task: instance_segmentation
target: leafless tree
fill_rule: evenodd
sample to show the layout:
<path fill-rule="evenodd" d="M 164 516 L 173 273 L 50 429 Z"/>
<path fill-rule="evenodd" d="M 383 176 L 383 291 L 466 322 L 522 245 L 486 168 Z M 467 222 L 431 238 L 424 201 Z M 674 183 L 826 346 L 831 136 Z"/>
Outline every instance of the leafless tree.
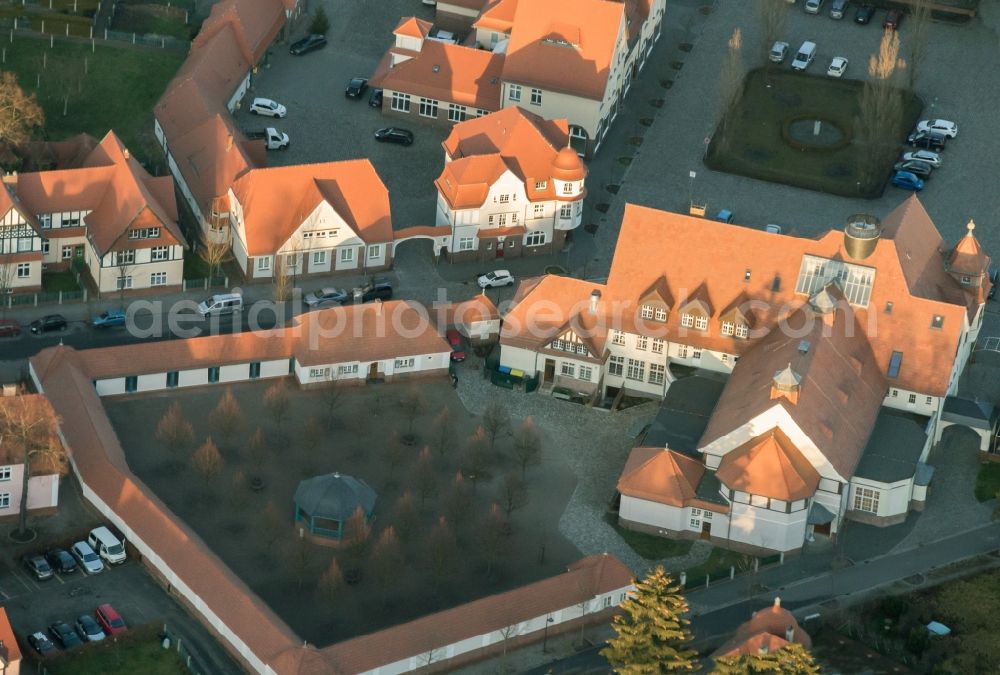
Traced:
<path fill-rule="evenodd" d="M 540 435 L 532 417 L 530 416 L 524 420 L 519 428 L 514 434 L 513 453 L 521 468 L 522 478 L 526 477 L 526 467 L 539 463 L 542 449 Z"/>
<path fill-rule="evenodd" d="M 332 603 L 337 601 L 344 586 L 344 576 L 340 566 L 336 558 L 333 558 L 327 568 L 320 577 L 319 584 L 319 589 L 328 602 Z"/>
<path fill-rule="evenodd" d="M 344 525 L 343 538 L 347 552 L 353 561 L 358 564 L 368 550 L 371 534 L 371 526 L 362 508 L 358 506 Z"/>
<path fill-rule="evenodd" d="M 274 421 L 276 426 L 280 429 L 290 407 L 290 402 L 288 392 L 285 384 L 283 380 L 278 380 L 268 387 L 264 395 L 264 402 Z"/>
<path fill-rule="evenodd" d="M 240 509 L 246 504 L 247 498 L 248 482 L 246 476 L 242 470 L 237 470 L 233 475 L 230 482 L 230 489 L 229 500 L 231 505 L 236 509 Z"/>
<path fill-rule="evenodd" d="M 415 421 L 426 409 L 427 405 L 426 400 L 421 392 L 415 386 L 411 386 L 407 390 L 400 398 L 398 403 L 400 411 L 407 421 L 407 434 L 412 441 L 413 435 L 413 429 Z"/>
<path fill-rule="evenodd" d="M 510 427 L 510 417 L 505 405 L 495 398 L 490 400 L 483 412 L 482 419 L 482 427 L 485 432 L 489 442 L 489 448 L 491 452 L 494 450 L 496 440 L 500 435 L 509 431 Z"/>
<path fill-rule="evenodd" d="M 259 466 L 265 462 L 269 455 L 270 449 L 269 444 L 263 431 L 259 426 L 251 436 L 248 443 L 251 458 L 256 466 Z"/>
<path fill-rule="evenodd" d="M 492 504 L 481 525 L 479 532 L 479 549 L 486 563 L 485 573 L 487 577 L 491 576 L 506 543 L 506 524 L 497 504 Z"/>
<path fill-rule="evenodd" d="M 597 590 L 596 581 L 596 577 L 592 575 L 582 575 L 577 578 L 576 584 L 577 598 L 577 605 L 580 609 L 580 645 L 585 644 L 586 616 Z"/>
<path fill-rule="evenodd" d="M 221 271 L 222 267 L 227 261 L 231 259 L 231 247 L 228 230 L 228 226 L 224 228 L 225 233 L 222 237 L 214 238 L 210 236 L 206 236 L 200 243 L 198 254 L 209 268 L 209 277 L 217 276 Z"/>
<path fill-rule="evenodd" d="M 0 399 L 0 463 L 11 464 L 18 462 L 23 464 L 18 533 L 27 536 L 27 509 L 30 477 L 36 473 L 66 473 L 68 458 L 57 434 L 58 419 L 47 399 L 40 396 L 14 396 Z"/>
<path fill-rule="evenodd" d="M 462 475 L 461 471 L 458 471 L 453 480 L 445 500 L 445 509 L 447 514 L 453 523 L 459 524 L 467 517 L 471 499 L 467 485 Z"/>
<path fill-rule="evenodd" d="M 415 500 L 411 491 L 407 490 L 395 502 L 394 521 L 401 539 L 408 540 L 412 539 L 417 532 L 418 523 L 419 519 Z"/>
<path fill-rule="evenodd" d="M 35 94 L 26 94 L 18 84 L 16 74 L 9 70 L 0 74 L 0 139 L 11 145 L 20 145 L 30 140 L 35 131 L 44 127 L 45 119 L 44 111 L 37 101 Z"/>
<path fill-rule="evenodd" d="M 62 117 L 67 116 L 70 99 L 75 95 L 79 95 L 82 91 L 85 75 L 83 61 L 73 58 L 54 60 L 47 69 L 50 73 L 50 78 L 63 103 Z"/>
<path fill-rule="evenodd" d="M 503 646 L 501 657 L 501 661 L 506 667 L 506 664 L 509 641 L 519 636 L 521 629 L 521 623 L 510 616 L 510 612 L 507 612 L 504 620 L 504 624 L 502 628 L 498 629 L 498 633 L 501 638 Z"/>
<path fill-rule="evenodd" d="M 405 450 L 400 435 L 394 431 L 386 440 L 382 450 L 382 457 L 389 469 L 387 478 L 389 482 L 394 482 L 395 471 L 402 462 L 405 455 Z"/>
<path fill-rule="evenodd" d="M 419 454 L 414 473 L 415 482 L 422 505 L 426 503 L 427 498 L 433 495 L 437 487 L 437 483 L 430 448 L 425 446 Z"/>
<path fill-rule="evenodd" d="M 446 653 L 444 649 L 439 647 L 434 647 L 419 655 L 418 662 L 421 667 L 428 667 L 432 664 L 437 662 L 445 658 Z"/>
<path fill-rule="evenodd" d="M 466 443 L 465 458 L 464 464 L 469 477 L 473 484 L 473 491 L 476 490 L 477 484 L 486 468 L 486 452 L 488 444 L 486 432 L 481 425 L 469 438 Z"/>
<path fill-rule="evenodd" d="M 907 61 L 908 87 L 911 92 L 915 90 L 919 78 L 922 74 L 923 64 L 926 60 L 929 43 L 929 34 L 931 19 L 930 0 L 913 0 L 910 11 L 911 17 L 907 34 L 907 47 L 906 51 Z"/>
<path fill-rule="evenodd" d="M 325 414 L 327 426 L 332 429 L 337 423 L 344 392 L 344 383 L 334 375 L 329 381 L 323 384 L 320 390 L 321 397 L 325 410 Z"/>
<path fill-rule="evenodd" d="M 728 51 L 719 76 L 719 113 L 720 119 L 717 131 L 722 148 L 728 149 L 731 140 L 730 135 L 730 123 L 743 92 L 745 72 L 742 56 L 742 36 L 741 29 L 737 26 L 728 42 Z"/>
<path fill-rule="evenodd" d="M 899 86 L 899 78 L 906 65 L 899 57 L 899 38 L 896 30 L 886 30 L 883 34 L 878 54 L 870 56 L 868 67 L 868 78 L 864 84 L 859 102 L 860 112 L 857 124 L 857 136 L 865 150 L 862 156 L 861 173 L 862 183 L 866 184 L 890 165 L 898 149 L 897 132 L 902 120 L 903 110 L 902 91 Z"/>
<path fill-rule="evenodd" d="M 191 460 L 194 468 L 204 479 L 210 480 L 216 476 L 222 470 L 224 462 L 223 458 L 217 446 L 210 436 L 193 454 Z"/>
<path fill-rule="evenodd" d="M 402 549 L 393 527 L 389 526 L 382 532 L 373 548 L 370 563 L 375 579 L 381 590 L 385 592 L 394 579 L 400 575 L 403 562 Z"/>
<path fill-rule="evenodd" d="M 4 317 L 8 307 L 8 298 L 13 289 L 16 276 L 16 265 L 13 263 L 0 261 L 0 317 Z M 0 240 L 0 247 L 4 246 Z M 4 249 L 0 248 L 0 255 Z"/>
<path fill-rule="evenodd" d="M 280 255 L 275 255 L 274 269 L 272 275 L 272 294 L 273 300 L 277 303 L 283 303 L 289 300 L 292 294 L 294 267 L 289 265 L 286 256 Z"/>
<path fill-rule="evenodd" d="M 285 557 L 291 560 L 297 589 L 301 590 L 309 577 L 312 569 L 316 553 L 314 545 L 309 540 L 305 538 L 304 534 L 296 530 L 289 547 L 289 554 Z"/>
<path fill-rule="evenodd" d="M 218 433 L 228 442 L 243 426 L 245 419 L 241 406 L 233 394 L 231 388 L 227 387 L 214 410 L 209 415 L 209 422 Z"/>
<path fill-rule="evenodd" d="M 325 432 L 323 427 L 316 417 L 310 416 L 303 427 L 301 437 L 301 444 L 311 458 L 318 446 L 323 439 Z"/>
<path fill-rule="evenodd" d="M 527 501 L 528 495 L 523 479 L 516 473 L 512 472 L 505 475 L 499 486 L 497 495 L 501 506 L 508 520 L 513 512 L 524 505 Z"/>
<path fill-rule="evenodd" d="M 179 403 L 175 401 L 168 408 L 158 423 L 156 433 L 156 438 L 167 445 L 174 451 L 192 445 L 195 437 L 193 426 L 186 418 Z"/>
<path fill-rule="evenodd" d="M 439 456 L 443 458 L 454 448 L 456 440 L 455 431 L 451 420 L 450 409 L 445 405 L 435 418 L 432 427 L 431 437 L 433 446 L 436 450 Z"/>
<path fill-rule="evenodd" d="M 455 564 L 458 559 L 458 546 L 456 537 L 453 529 L 447 520 L 442 515 L 426 539 L 426 556 L 432 576 L 438 584 L 442 584 L 450 578 L 455 568 Z"/>
<path fill-rule="evenodd" d="M 755 0 L 754 6 L 755 16 L 759 24 L 760 46 L 760 55 L 761 63 L 766 69 L 769 65 L 770 50 L 774 42 L 784 35 L 788 17 L 789 8 L 786 0 Z"/>
<path fill-rule="evenodd" d="M 124 308 L 124 299 L 126 291 L 132 287 L 132 273 L 135 267 L 135 249 L 113 251 L 114 266 L 117 272 L 116 283 L 119 294 L 119 302 L 121 307 Z"/>

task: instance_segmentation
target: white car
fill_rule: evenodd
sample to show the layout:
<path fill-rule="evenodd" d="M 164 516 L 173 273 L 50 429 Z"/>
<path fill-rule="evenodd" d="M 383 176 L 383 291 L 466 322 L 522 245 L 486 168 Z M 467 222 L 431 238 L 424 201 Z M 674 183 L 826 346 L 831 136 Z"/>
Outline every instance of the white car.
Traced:
<path fill-rule="evenodd" d="M 497 270 L 485 274 L 478 277 L 477 281 L 479 288 L 487 288 L 508 286 L 512 286 L 516 281 L 509 271 L 505 270 Z"/>
<path fill-rule="evenodd" d="M 791 64 L 793 70 L 803 71 L 811 64 L 814 59 L 817 47 L 816 43 L 812 41 L 804 41 L 800 47 L 794 59 Z"/>
<path fill-rule="evenodd" d="M 917 132 L 933 132 L 941 134 L 949 138 L 956 138 L 958 131 L 957 124 L 947 120 L 937 119 L 931 120 L 924 120 L 917 123 Z"/>
<path fill-rule="evenodd" d="M 71 549 L 71 553 L 83 570 L 88 574 L 96 574 L 104 571 L 104 565 L 100 558 L 94 551 L 88 543 L 80 541 L 73 544 Z"/>
<path fill-rule="evenodd" d="M 826 74 L 831 77 L 840 78 L 844 73 L 848 65 L 848 58 L 838 56 L 833 58 Z"/>
<path fill-rule="evenodd" d="M 250 112 L 253 114 L 268 116 L 278 118 L 284 118 L 287 114 L 287 110 L 285 106 L 272 100 L 265 98 L 255 98 L 250 107 Z"/>
<path fill-rule="evenodd" d="M 789 46 L 787 42 L 781 41 L 776 41 L 772 46 L 769 53 L 769 60 L 774 63 L 782 63 L 784 60 L 788 51 Z"/>
<path fill-rule="evenodd" d="M 931 165 L 933 168 L 940 168 L 941 164 L 941 158 L 939 154 L 935 152 L 927 150 L 918 150 L 903 153 L 901 157 L 901 161 L 921 161 Z"/>

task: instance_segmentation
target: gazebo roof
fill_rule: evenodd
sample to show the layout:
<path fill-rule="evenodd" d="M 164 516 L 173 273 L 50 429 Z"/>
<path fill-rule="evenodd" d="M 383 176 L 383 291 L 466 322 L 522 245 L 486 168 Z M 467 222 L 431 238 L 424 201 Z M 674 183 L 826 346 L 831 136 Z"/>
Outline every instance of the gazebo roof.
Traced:
<path fill-rule="evenodd" d="M 310 515 L 342 521 L 347 521 L 360 505 L 366 515 L 373 511 L 377 497 L 376 492 L 364 481 L 350 476 L 337 473 L 331 473 L 307 479 L 300 482 L 294 495 L 294 501 L 298 508 Z"/>

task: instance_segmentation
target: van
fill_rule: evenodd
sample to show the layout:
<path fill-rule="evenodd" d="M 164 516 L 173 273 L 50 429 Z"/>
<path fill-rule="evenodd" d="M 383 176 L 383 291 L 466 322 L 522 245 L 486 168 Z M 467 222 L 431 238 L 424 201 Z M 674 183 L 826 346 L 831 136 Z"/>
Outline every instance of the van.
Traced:
<path fill-rule="evenodd" d="M 218 294 L 214 295 L 200 303 L 198 307 L 199 313 L 203 316 L 228 314 L 242 311 L 243 305 L 243 300 L 241 294 L 237 293 L 229 293 L 227 294 Z"/>
<path fill-rule="evenodd" d="M 102 558 L 110 564 L 119 564 L 125 562 L 126 558 L 126 554 L 124 543 L 118 540 L 107 527 L 101 526 L 91 530 L 88 536 L 87 542 L 92 549 Z"/>
<path fill-rule="evenodd" d="M 812 62 L 815 56 L 816 48 L 816 43 L 809 41 L 804 41 L 791 64 L 792 69 L 801 71 L 806 69 Z"/>
<path fill-rule="evenodd" d="M 824 0 L 806 0 L 804 7 L 805 13 L 818 14 L 823 4 Z"/>
<path fill-rule="evenodd" d="M 836 19 L 842 19 L 846 11 L 849 0 L 833 0 L 829 13 L 831 18 Z"/>

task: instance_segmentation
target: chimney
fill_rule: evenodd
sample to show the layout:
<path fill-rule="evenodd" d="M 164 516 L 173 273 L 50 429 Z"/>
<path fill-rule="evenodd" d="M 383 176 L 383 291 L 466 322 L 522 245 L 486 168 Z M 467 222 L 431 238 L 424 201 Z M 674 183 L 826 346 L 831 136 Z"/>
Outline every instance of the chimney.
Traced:
<path fill-rule="evenodd" d="M 18 171 L 14 171 L 4 175 L 2 179 L 2 183 L 16 186 L 18 181 Z"/>
<path fill-rule="evenodd" d="M 794 642 L 795 634 L 795 629 L 794 625 L 789 625 L 785 632 L 785 637 L 786 641 L 790 642 Z"/>
<path fill-rule="evenodd" d="M 127 161 L 130 157 L 130 153 L 128 148 L 126 147 L 127 148 L 123 148 L 123 156 Z"/>
<path fill-rule="evenodd" d="M 592 316 L 597 314 L 598 303 L 600 299 L 601 295 L 600 291 L 595 289 L 592 292 L 590 296 L 589 308 L 589 312 Z"/>

